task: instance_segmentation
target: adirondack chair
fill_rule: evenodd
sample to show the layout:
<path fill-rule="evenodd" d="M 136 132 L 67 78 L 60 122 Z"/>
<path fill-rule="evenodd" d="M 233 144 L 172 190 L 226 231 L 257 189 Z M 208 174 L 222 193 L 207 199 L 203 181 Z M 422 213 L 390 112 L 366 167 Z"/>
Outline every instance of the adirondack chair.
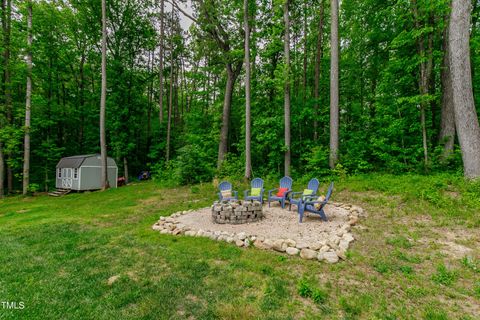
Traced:
<path fill-rule="evenodd" d="M 312 192 L 309 194 L 304 194 L 305 190 L 301 192 L 291 192 L 289 196 L 289 210 L 291 210 L 292 203 L 293 205 L 294 203 L 298 207 L 302 200 L 306 200 L 308 198 L 312 197 L 316 197 L 319 186 L 319 180 L 315 178 L 314 178 L 309 181 L 309 182 L 306 190 L 310 190 Z"/>
<path fill-rule="evenodd" d="M 256 178 L 251 181 L 251 188 L 259 188 L 261 189 L 260 194 L 259 196 L 252 196 L 251 193 L 251 189 L 249 190 L 245 190 L 244 193 L 244 199 L 247 200 L 256 200 L 261 202 L 262 203 L 263 203 L 264 183 L 264 181 L 263 180 L 259 178 Z"/>
<path fill-rule="evenodd" d="M 218 187 L 220 191 L 218 194 L 220 202 L 221 201 L 226 201 L 234 199 L 238 200 L 238 192 L 234 190 L 231 183 L 226 181 L 224 181 L 220 183 Z M 223 197 L 222 195 L 222 191 L 227 191 L 230 190 L 232 194 L 232 196 L 230 197 Z"/>
<path fill-rule="evenodd" d="M 300 203 L 298 207 L 299 221 L 301 223 L 303 218 L 304 212 L 309 212 L 320 215 L 321 219 L 327 222 L 327 218 L 323 209 L 328 202 L 331 196 L 333 191 L 334 183 L 332 182 L 329 187 L 324 201 L 304 200 Z M 315 208 L 315 204 L 320 204 L 320 208 L 319 209 Z"/>
<path fill-rule="evenodd" d="M 287 189 L 285 193 L 281 196 L 278 196 L 272 192 L 280 190 L 278 188 L 270 190 L 269 189 L 268 196 L 268 202 L 270 208 L 270 202 L 273 201 L 279 201 L 283 209 L 284 207 L 285 209 L 285 203 L 288 196 L 288 193 L 291 192 L 292 188 L 293 181 L 290 177 L 286 176 L 280 180 L 280 188 L 285 188 Z"/>

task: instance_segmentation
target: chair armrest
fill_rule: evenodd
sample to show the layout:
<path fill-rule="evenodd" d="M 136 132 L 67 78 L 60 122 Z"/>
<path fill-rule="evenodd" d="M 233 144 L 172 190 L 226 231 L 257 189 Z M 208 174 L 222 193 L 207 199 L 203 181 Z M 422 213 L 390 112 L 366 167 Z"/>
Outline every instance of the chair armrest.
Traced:
<path fill-rule="evenodd" d="M 217 195 L 218 195 L 220 200 L 224 199 L 223 198 L 221 192 L 218 192 Z"/>
<path fill-rule="evenodd" d="M 306 205 L 308 204 L 309 205 L 320 204 L 324 205 L 328 203 L 328 201 L 306 201 L 302 202 Z"/>
<path fill-rule="evenodd" d="M 290 197 L 288 198 L 292 198 L 291 199 L 295 197 L 295 195 L 303 194 L 303 192 L 290 192 Z"/>
<path fill-rule="evenodd" d="M 319 197 L 316 195 L 307 195 L 303 197 L 304 201 L 314 201 L 316 200 L 312 200 L 310 199 L 315 199 Z"/>
<path fill-rule="evenodd" d="M 247 197 L 249 195 L 250 191 L 251 190 L 244 190 L 244 197 Z"/>
<path fill-rule="evenodd" d="M 277 188 L 273 189 L 272 189 L 268 191 L 268 196 L 270 197 L 273 191 L 277 191 L 279 189 Z"/>
<path fill-rule="evenodd" d="M 233 190 L 233 193 L 236 198 L 238 198 L 238 191 Z"/>

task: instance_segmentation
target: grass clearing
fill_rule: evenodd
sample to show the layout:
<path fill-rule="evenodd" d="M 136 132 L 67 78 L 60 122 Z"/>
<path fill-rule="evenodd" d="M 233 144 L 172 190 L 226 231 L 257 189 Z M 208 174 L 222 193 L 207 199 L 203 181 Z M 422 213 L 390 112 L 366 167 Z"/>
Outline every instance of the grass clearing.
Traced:
<path fill-rule="evenodd" d="M 480 188 L 475 184 L 465 183 L 457 176 L 393 176 L 377 175 L 351 177 L 337 182 L 333 200 L 359 204 L 366 209 L 367 215 L 353 231 L 356 239 L 344 262 L 334 265 L 302 260 L 252 248 L 244 249 L 202 238 L 166 236 L 152 231 L 151 227 L 160 215 L 168 215 L 179 210 L 209 206 L 215 197 L 214 187 L 210 184 L 187 187 L 166 188 L 154 182 L 140 183 L 114 190 L 70 195 L 59 199 L 42 196 L 31 198 L 10 198 L 0 201 L 0 301 L 24 301 L 24 310 L 0 310 L 0 319 L 86 319 L 315 319 L 476 319 L 480 313 L 479 233 L 480 209 Z"/>

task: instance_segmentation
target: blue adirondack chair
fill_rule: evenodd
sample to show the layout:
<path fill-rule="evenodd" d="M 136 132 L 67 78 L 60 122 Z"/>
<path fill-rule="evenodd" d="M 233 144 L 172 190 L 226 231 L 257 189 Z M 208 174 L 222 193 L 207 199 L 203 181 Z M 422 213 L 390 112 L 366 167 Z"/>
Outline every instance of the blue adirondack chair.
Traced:
<path fill-rule="evenodd" d="M 231 183 L 226 181 L 224 181 L 220 183 L 218 187 L 220 191 L 218 194 L 220 202 L 221 201 L 226 201 L 236 199 L 238 200 L 238 192 L 234 190 Z M 230 197 L 223 197 L 222 195 L 222 191 L 226 191 L 229 190 L 232 192 L 232 196 Z"/>
<path fill-rule="evenodd" d="M 288 193 L 291 192 L 292 188 L 293 181 L 290 177 L 286 176 L 280 180 L 280 188 L 287 188 L 287 191 L 280 197 L 275 194 L 272 193 L 279 190 L 278 189 L 278 188 L 270 190 L 269 189 L 268 196 L 268 202 L 270 208 L 270 202 L 273 201 L 279 201 L 283 209 L 284 207 L 285 209 L 285 203 L 288 196 Z"/>
<path fill-rule="evenodd" d="M 299 221 L 301 223 L 303 218 L 304 212 L 309 212 L 320 215 L 321 219 L 327 222 L 327 218 L 323 209 L 328 202 L 331 196 L 333 191 L 334 183 L 332 182 L 329 187 L 324 201 L 302 200 L 298 207 Z M 315 204 L 320 204 L 320 208 L 318 209 L 315 208 Z"/>
<path fill-rule="evenodd" d="M 292 203 L 293 205 L 294 203 L 298 207 L 302 200 L 306 200 L 308 196 L 309 197 L 316 197 L 318 191 L 319 185 L 319 180 L 315 178 L 314 178 L 309 181 L 309 182 L 307 186 L 307 189 L 312 191 L 312 193 L 308 195 L 304 195 L 304 191 L 300 192 L 291 192 L 289 196 L 289 210 L 291 210 Z M 296 198 L 295 199 L 296 196 L 301 196 Z"/>
<path fill-rule="evenodd" d="M 256 200 L 261 202 L 262 203 L 263 203 L 264 185 L 264 181 L 260 178 L 256 178 L 251 181 L 251 188 L 259 188 L 261 189 L 260 194 L 259 196 L 253 196 L 249 194 L 251 194 L 251 190 L 245 190 L 244 193 L 244 199 L 247 200 Z"/>

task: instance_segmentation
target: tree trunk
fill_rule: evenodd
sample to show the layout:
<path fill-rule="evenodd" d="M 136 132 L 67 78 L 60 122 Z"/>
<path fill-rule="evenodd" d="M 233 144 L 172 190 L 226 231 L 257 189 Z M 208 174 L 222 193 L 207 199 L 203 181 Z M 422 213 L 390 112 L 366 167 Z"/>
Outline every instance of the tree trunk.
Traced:
<path fill-rule="evenodd" d="M 106 143 L 105 124 L 106 102 L 107 85 L 106 52 L 107 36 L 106 19 L 106 0 L 102 0 L 102 69 L 101 92 L 100 115 L 100 137 L 101 159 L 101 178 L 102 190 L 109 188 L 109 183 L 107 173 L 107 150 Z"/>
<path fill-rule="evenodd" d="M 7 121 L 8 125 L 13 125 L 13 111 L 11 89 L 11 79 L 10 60 L 11 52 L 10 48 L 11 42 L 11 0 L 2 0 L 2 26 L 3 30 L 4 62 L 4 85 L 5 107 Z M 9 152 L 5 156 L 7 160 L 6 162 L 7 180 L 7 187 L 9 193 L 13 192 L 13 171 L 8 161 L 12 156 Z"/>
<path fill-rule="evenodd" d="M 338 0 L 331 0 L 331 59 L 330 82 L 330 154 L 329 163 L 331 169 L 335 168 L 338 161 L 339 137 L 339 45 L 338 22 L 338 17 L 339 7 Z"/>
<path fill-rule="evenodd" d="M 29 184 L 30 160 L 30 139 L 31 105 L 32 83 L 32 1 L 30 0 L 28 3 L 27 30 L 27 43 L 28 47 L 27 58 L 27 77 L 26 98 L 25 121 L 24 151 L 23 181 L 23 195 L 27 195 Z"/>
<path fill-rule="evenodd" d="M 426 100 L 429 93 L 429 85 L 433 61 L 432 57 L 433 43 L 433 36 L 431 32 L 428 34 L 427 51 L 425 48 L 425 40 L 423 35 L 419 37 L 418 46 L 418 52 L 421 58 L 420 68 L 419 91 L 421 96 L 420 109 L 420 117 L 422 132 L 422 144 L 424 152 L 424 164 L 427 169 L 429 160 L 428 157 L 428 146 L 426 122 L 426 110 L 429 104 L 430 103 Z M 421 29 L 419 13 L 416 0 L 414 0 L 413 3 L 415 26 L 417 30 Z M 427 59 L 425 62 L 425 55 L 427 55 Z"/>
<path fill-rule="evenodd" d="M 441 74 L 442 96 L 441 121 L 439 137 L 439 141 L 443 146 L 443 151 L 441 157 L 441 161 L 446 161 L 452 153 L 454 148 L 455 132 L 455 117 L 453 103 L 451 76 L 449 57 L 448 32 L 448 18 L 447 23 L 443 35 L 443 46 L 444 56 L 442 62 Z"/>
<path fill-rule="evenodd" d="M 250 36 L 248 0 L 244 0 L 244 19 L 245 41 L 245 101 L 246 99 L 245 106 L 245 179 L 250 180 L 252 175 L 251 158 L 251 91 L 251 76 L 250 53 Z"/>
<path fill-rule="evenodd" d="M 4 186 L 5 182 L 4 180 L 5 174 L 5 170 L 3 150 L 3 144 L 0 140 L 0 199 L 4 197 Z M 0 124 L 2 120 L 0 118 Z"/>
<path fill-rule="evenodd" d="M 170 77 L 169 98 L 168 111 L 167 130 L 166 153 L 166 161 L 167 163 L 170 159 L 170 151 L 171 129 L 171 124 L 173 101 L 173 93 L 174 73 L 173 48 L 173 30 L 172 32 L 170 42 Z M 173 6 L 172 4 L 172 21 L 173 19 Z"/>
<path fill-rule="evenodd" d="M 129 182 L 129 178 L 128 163 L 126 155 L 123 159 L 124 173 L 125 180 L 125 184 L 128 184 Z"/>
<path fill-rule="evenodd" d="M 474 103 L 473 94 L 471 73 L 470 58 L 469 35 L 471 12 L 471 2 L 468 0 L 453 0 L 451 14 L 449 24 L 449 56 L 452 86 L 453 99 L 456 127 L 461 149 L 464 168 L 464 174 L 466 178 L 473 179 L 480 177 L 480 129 L 477 115 Z"/>
<path fill-rule="evenodd" d="M 234 85 L 238 74 L 234 71 L 231 63 L 226 63 L 227 78 L 225 92 L 223 107 L 222 122 L 220 137 L 218 156 L 217 165 L 217 169 L 220 169 L 223 162 L 227 153 L 228 140 L 229 122 Z"/>
<path fill-rule="evenodd" d="M 285 25 L 284 42 L 285 68 L 285 73 L 284 77 L 285 82 L 284 87 L 284 118 L 285 140 L 284 170 L 284 174 L 289 177 L 290 173 L 291 158 L 290 141 L 291 143 L 290 126 L 291 122 L 290 117 L 290 36 L 289 5 L 289 0 L 285 0 L 284 7 L 284 21 Z"/>
<path fill-rule="evenodd" d="M 320 79 L 321 63 L 323 55 L 323 38 L 324 16 L 324 4 L 323 0 L 321 0 L 320 3 L 319 23 L 318 32 L 316 52 L 315 66 L 314 85 L 314 98 L 315 102 L 314 107 L 314 141 L 316 142 L 318 139 L 318 133 L 319 99 L 319 87 Z"/>
<path fill-rule="evenodd" d="M 304 0 L 303 15 L 303 35 L 304 39 L 303 56 L 303 72 L 302 76 L 303 86 L 303 103 L 304 105 L 306 101 L 307 87 L 307 63 L 308 65 L 307 52 L 308 39 L 307 32 L 308 34 L 307 25 L 307 0 Z"/>
<path fill-rule="evenodd" d="M 164 39 L 164 0 L 160 0 L 160 38 L 159 43 L 160 41 L 159 50 L 159 116 L 160 126 L 163 122 L 163 94 L 164 90 L 163 71 L 163 67 L 164 45 L 163 47 Z"/>

